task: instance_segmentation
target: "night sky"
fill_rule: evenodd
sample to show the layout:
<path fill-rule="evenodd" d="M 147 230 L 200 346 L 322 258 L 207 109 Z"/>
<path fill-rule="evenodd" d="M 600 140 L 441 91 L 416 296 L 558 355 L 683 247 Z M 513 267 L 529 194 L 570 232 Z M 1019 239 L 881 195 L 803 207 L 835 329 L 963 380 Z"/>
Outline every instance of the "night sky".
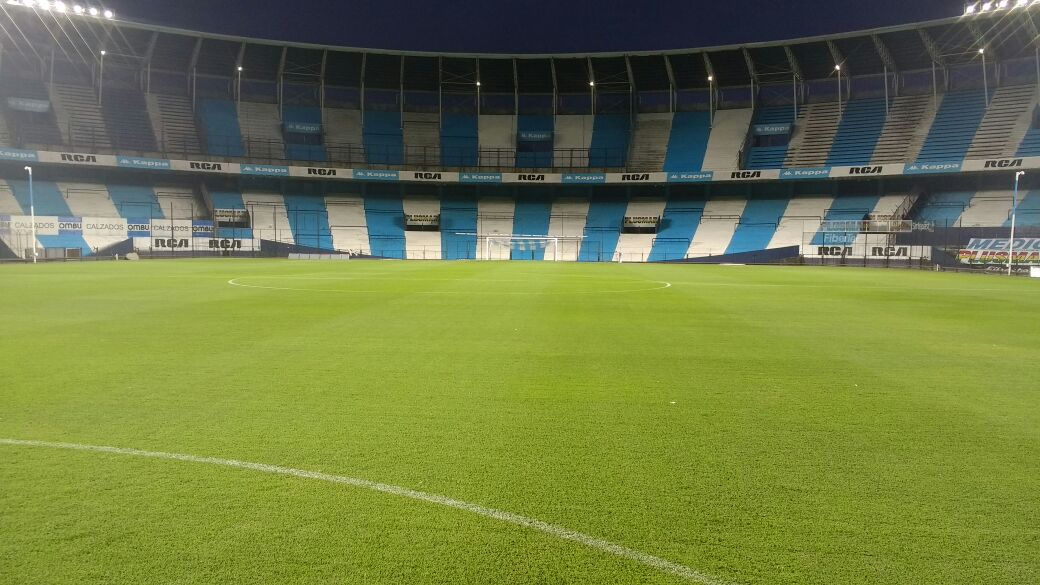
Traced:
<path fill-rule="evenodd" d="M 409 0 L 102 0 L 103 4 L 129 20 L 216 33 L 357 47 L 452 52 L 545 53 L 674 49 L 784 39 L 901 24 L 959 15 L 964 8 L 960 0 L 730 0 L 671 2 L 660 0 L 514 0 L 448 0 L 438 3 Z"/>

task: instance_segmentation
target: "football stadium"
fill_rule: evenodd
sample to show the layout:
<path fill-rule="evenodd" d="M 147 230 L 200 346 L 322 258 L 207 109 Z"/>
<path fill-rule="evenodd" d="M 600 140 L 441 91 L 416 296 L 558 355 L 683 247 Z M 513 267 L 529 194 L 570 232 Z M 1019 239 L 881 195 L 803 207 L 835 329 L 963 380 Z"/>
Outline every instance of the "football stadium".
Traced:
<path fill-rule="evenodd" d="M 230 36 L 125 20 L 102 4 L 5 0 L 0 13 L 0 583 L 378 583 L 1021 584 L 1040 581 L 1040 8 L 1031 0 L 971 2 L 956 17 L 807 38 L 675 50 L 576 54 L 473 54 L 375 50 Z"/>

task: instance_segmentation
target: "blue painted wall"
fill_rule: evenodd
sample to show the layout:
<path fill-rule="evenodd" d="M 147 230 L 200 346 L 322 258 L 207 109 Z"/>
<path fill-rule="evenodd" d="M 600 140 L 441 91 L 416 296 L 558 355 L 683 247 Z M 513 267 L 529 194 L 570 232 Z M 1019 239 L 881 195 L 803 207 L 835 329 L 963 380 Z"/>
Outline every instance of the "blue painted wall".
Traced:
<path fill-rule="evenodd" d="M 785 199 L 755 199 L 749 200 L 743 212 L 733 236 L 725 253 L 731 254 L 763 250 L 767 248 L 776 231 L 779 222 L 786 210 L 790 200 Z"/>
<path fill-rule="evenodd" d="M 524 201 L 520 200 L 515 203 L 513 233 L 517 235 L 542 236 L 548 235 L 552 204 L 544 201 Z M 543 260 L 545 256 L 545 248 L 532 250 L 511 250 L 511 260 Z"/>
<path fill-rule="evenodd" d="M 404 156 L 403 134 L 401 116 L 400 111 L 364 111 L 363 141 L 368 163 L 372 164 L 395 165 L 403 164 Z"/>
<path fill-rule="evenodd" d="M 649 256 L 649 262 L 675 260 L 685 258 L 692 240 L 701 221 L 705 204 L 704 200 L 674 199 L 667 202 L 662 219 L 662 223 Z"/>
<path fill-rule="evenodd" d="M 198 109 L 198 114 L 205 137 L 207 153 L 215 155 L 224 156 L 244 156 L 245 152 L 242 140 L 242 135 L 234 102 L 223 100 L 201 100 Z"/>
<path fill-rule="evenodd" d="M 664 167 L 664 171 L 701 171 L 711 130 L 710 114 L 706 112 L 678 112 L 674 114 Z"/>
<path fill-rule="evenodd" d="M 589 166 L 595 168 L 617 168 L 625 166 L 627 161 L 631 129 L 629 116 L 625 114 L 597 114 L 594 119 L 593 131 L 591 139 L 589 157 Z"/>
<path fill-rule="evenodd" d="M 165 211 L 161 208 L 154 190 L 149 187 L 126 185 L 108 185 L 108 192 L 121 217 L 130 219 L 151 218 L 161 219 L 166 217 Z"/>
<path fill-rule="evenodd" d="M 442 257 L 448 260 L 476 258 L 477 239 L 475 234 L 477 230 L 477 203 L 475 199 L 461 198 L 447 198 L 441 201 L 441 235 Z M 461 232 L 475 235 L 457 235 Z"/>
<path fill-rule="evenodd" d="M 620 236 L 624 216 L 628 205 L 627 201 L 593 200 L 589 207 L 584 234 L 585 238 L 581 245 L 578 259 L 583 262 L 612 261 Z"/>
<path fill-rule="evenodd" d="M 322 142 L 322 134 L 312 135 L 306 135 L 289 132 L 284 132 L 286 156 L 292 160 L 323 162 L 328 160 L 327 152 Z M 285 123 L 322 124 L 321 110 L 317 107 L 311 106 L 287 105 L 283 109 L 283 119 Z"/>
<path fill-rule="evenodd" d="M 472 167 L 477 165 L 478 155 L 478 118 L 472 115 L 452 114 L 445 113 L 442 117 L 441 134 L 441 154 L 442 164 L 446 166 L 455 166 Z"/>
<path fill-rule="evenodd" d="M 405 236 L 403 202 L 401 198 L 365 196 L 364 205 L 372 255 L 390 258 L 405 259 Z"/>
<path fill-rule="evenodd" d="M 309 195 L 284 195 L 284 201 L 291 230 L 293 234 L 295 243 L 299 245 L 328 250 L 334 250 L 331 232 L 324 197 Z"/>
<path fill-rule="evenodd" d="M 847 103 L 827 161 L 827 166 L 848 166 L 865 165 L 869 163 L 885 125 L 887 114 L 885 99 L 854 100 Z"/>
<path fill-rule="evenodd" d="M 921 151 L 917 158 L 918 161 L 944 162 L 961 162 L 965 157 L 986 111 L 985 93 L 981 90 L 949 92 L 942 100 Z"/>

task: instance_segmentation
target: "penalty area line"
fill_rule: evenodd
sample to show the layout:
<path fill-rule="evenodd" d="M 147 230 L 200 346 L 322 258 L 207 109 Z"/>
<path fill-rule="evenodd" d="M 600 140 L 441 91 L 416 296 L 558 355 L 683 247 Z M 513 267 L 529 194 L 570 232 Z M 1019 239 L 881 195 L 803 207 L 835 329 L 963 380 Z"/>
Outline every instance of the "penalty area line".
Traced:
<path fill-rule="evenodd" d="M 71 443 L 0 438 L 0 445 L 47 448 L 121 455 L 220 466 L 346 485 L 451 508 L 542 532 L 559 539 L 570 541 L 703 585 L 736 585 L 732 583 L 685 566 L 647 553 L 546 522 L 512 513 L 439 495 L 363 479 L 287 467 L 220 458 L 118 447 Z"/>

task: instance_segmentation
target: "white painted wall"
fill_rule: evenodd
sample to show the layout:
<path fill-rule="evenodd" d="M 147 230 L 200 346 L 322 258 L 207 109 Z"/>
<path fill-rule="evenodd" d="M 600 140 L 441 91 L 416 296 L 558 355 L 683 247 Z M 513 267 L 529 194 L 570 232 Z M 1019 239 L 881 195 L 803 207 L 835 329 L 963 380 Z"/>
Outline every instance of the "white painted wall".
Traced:
<path fill-rule="evenodd" d="M 330 195 L 325 198 L 329 224 L 334 248 L 341 251 L 358 250 L 365 254 L 371 253 L 368 231 L 363 199 L 356 196 L 346 196 Z"/>
<path fill-rule="evenodd" d="M 725 198 L 723 199 L 713 199 L 706 202 L 701 222 L 694 236 L 687 254 L 688 257 L 695 257 L 712 256 L 725 254 L 735 231 L 741 215 L 747 203 L 746 199 L 737 199 Z"/>
<path fill-rule="evenodd" d="M 561 167 L 588 167 L 588 154 L 587 150 L 591 144 L 594 121 L 594 115 L 560 115 L 555 118 L 554 141 L 554 147 L 557 151 L 554 157 L 554 166 Z M 583 153 L 560 151 L 564 149 L 584 149 Z"/>
<path fill-rule="evenodd" d="M 252 215 L 252 226 L 255 240 L 264 239 L 287 243 L 295 243 L 282 195 L 275 193 L 243 193 L 243 202 Z"/>
<path fill-rule="evenodd" d="M 776 248 L 792 246 L 801 246 L 806 239 L 810 239 L 819 231 L 822 221 L 833 202 L 833 198 L 828 196 L 809 196 L 805 197 L 793 197 L 789 203 L 775 233 L 767 248 Z"/>
<path fill-rule="evenodd" d="M 59 182 L 55 184 L 64 196 L 73 216 L 101 218 L 117 218 L 121 216 L 111 198 L 106 186 L 102 184 L 90 183 Z"/>
<path fill-rule="evenodd" d="M 965 227 L 1002 227 L 1009 218 L 1013 200 L 1013 193 L 1008 191 L 978 191 L 960 217 L 960 226 Z"/>
<path fill-rule="evenodd" d="M 728 109 L 716 111 L 713 125 L 710 133 L 704 161 L 702 166 L 703 170 L 727 170 L 739 168 L 739 152 L 748 133 L 753 111 L 752 109 Z"/>
<path fill-rule="evenodd" d="M 583 236 L 589 208 L 589 200 L 572 200 L 558 200 L 553 203 L 550 216 L 549 231 L 549 236 Z M 580 240 L 559 243 L 558 259 L 562 261 L 577 261 L 581 243 Z M 545 259 L 550 261 L 553 259 L 551 250 L 547 249 Z"/>
<path fill-rule="evenodd" d="M 514 150 L 516 146 L 516 117 L 511 115 L 479 115 L 478 120 L 478 140 L 480 149 L 499 149 Z M 498 158 L 490 161 L 482 161 L 489 164 L 496 162 L 504 167 L 515 167 L 515 158 L 504 152 Z"/>

